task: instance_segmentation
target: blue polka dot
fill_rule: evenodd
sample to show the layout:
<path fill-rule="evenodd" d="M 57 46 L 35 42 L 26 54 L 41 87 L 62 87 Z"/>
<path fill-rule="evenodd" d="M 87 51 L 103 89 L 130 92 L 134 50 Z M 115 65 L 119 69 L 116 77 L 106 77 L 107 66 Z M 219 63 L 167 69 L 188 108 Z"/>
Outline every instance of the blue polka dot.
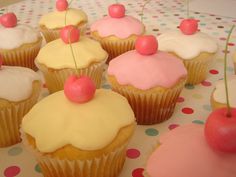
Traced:
<path fill-rule="evenodd" d="M 211 111 L 212 109 L 210 105 L 203 105 L 203 109 L 207 111 Z"/>

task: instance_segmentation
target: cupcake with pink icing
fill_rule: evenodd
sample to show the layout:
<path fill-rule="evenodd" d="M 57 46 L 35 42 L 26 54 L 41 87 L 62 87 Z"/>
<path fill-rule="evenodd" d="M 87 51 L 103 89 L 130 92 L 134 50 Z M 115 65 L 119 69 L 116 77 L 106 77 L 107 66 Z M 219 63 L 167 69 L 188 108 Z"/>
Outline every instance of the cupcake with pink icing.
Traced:
<path fill-rule="evenodd" d="M 44 176 L 73 177 L 118 177 L 124 165 L 127 145 L 134 132 L 136 126 L 134 114 L 127 100 L 122 96 L 110 90 L 102 89 L 96 89 L 95 85 L 89 77 L 83 76 L 79 77 L 75 75 L 69 77 L 65 83 L 64 90 L 55 93 L 45 98 L 36 104 L 27 115 L 23 118 L 22 127 L 22 135 L 25 146 L 31 151 L 38 161 Z"/>
<path fill-rule="evenodd" d="M 108 11 L 109 15 L 95 22 L 91 25 L 91 35 L 92 37 L 100 42 L 105 50 L 109 53 L 109 61 L 119 55 L 126 52 L 126 51 L 133 50 L 134 48 L 135 41 L 139 35 L 143 35 L 145 31 L 145 27 L 142 23 L 142 22 L 135 18 L 131 16 L 125 14 L 125 9 L 124 5 L 120 4 L 114 4 L 110 6 L 109 5 Z"/>
<path fill-rule="evenodd" d="M 209 67 L 213 60 L 216 53 L 217 53 L 218 47 L 216 40 L 204 33 L 198 31 L 198 24 L 197 20 L 193 19 L 184 19 L 180 25 L 179 30 L 172 30 L 165 32 L 159 36 L 157 38 L 159 42 L 159 46 L 160 50 L 168 52 L 177 56 L 185 65 L 188 71 L 188 77 L 187 84 L 197 84 L 201 82 L 206 79 Z"/>
<path fill-rule="evenodd" d="M 0 147 L 4 147 L 12 145 L 17 143 L 21 141 L 20 137 L 19 128 L 23 117 L 32 107 L 36 103 L 40 93 L 41 87 L 41 82 L 38 74 L 32 70 L 28 68 L 12 66 L 6 66 L 2 65 L 3 61 L 0 57 L 0 81 L 1 85 L 0 90 Z"/>
<path fill-rule="evenodd" d="M 39 27 L 47 43 L 54 40 L 59 38 L 60 36 L 60 31 L 64 26 L 69 25 L 73 25 L 80 29 L 81 33 L 84 34 L 87 25 L 88 19 L 88 18 L 85 12 L 80 9 L 70 8 L 67 0 L 57 0 L 55 6 L 56 4 L 56 10 L 52 12 L 43 15 L 40 20 L 39 23 Z"/>
<path fill-rule="evenodd" d="M 148 35 L 150 36 L 140 36 L 137 40 L 135 46 L 136 50 L 129 51 L 115 58 L 109 63 L 108 72 L 108 79 L 112 85 L 112 89 L 117 92 L 126 97 L 135 113 L 138 124 L 152 124 L 159 123 L 170 118 L 174 111 L 177 100 L 185 84 L 187 76 L 187 72 L 182 61 L 170 54 L 157 50 L 158 46 L 157 40 L 154 36 Z"/>
<path fill-rule="evenodd" d="M 15 14 L 13 13 L 6 13 L 0 17 L 0 52 L 2 55 L 4 59 L 4 64 L 6 65 L 27 67 L 35 70 L 37 69 L 34 63 L 34 60 L 38 53 L 40 49 L 42 41 L 42 37 L 41 37 L 39 32 L 31 27 L 27 25 L 17 24 L 17 18 Z"/>

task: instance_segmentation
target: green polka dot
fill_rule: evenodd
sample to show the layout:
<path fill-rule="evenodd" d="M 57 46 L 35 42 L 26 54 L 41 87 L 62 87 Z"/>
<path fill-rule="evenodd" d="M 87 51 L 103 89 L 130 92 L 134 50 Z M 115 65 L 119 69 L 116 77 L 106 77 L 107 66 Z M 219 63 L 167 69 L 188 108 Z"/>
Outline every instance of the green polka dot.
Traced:
<path fill-rule="evenodd" d="M 41 169 L 39 165 L 37 165 L 39 164 L 35 165 L 35 171 L 39 173 L 41 173 Z"/>
<path fill-rule="evenodd" d="M 15 156 L 21 154 L 23 150 L 21 147 L 15 147 L 11 148 L 8 152 L 8 155 L 11 156 Z"/>
<path fill-rule="evenodd" d="M 199 124 L 204 124 L 204 122 L 200 120 L 193 120 L 192 123 Z"/>
<path fill-rule="evenodd" d="M 157 136 L 159 134 L 158 130 L 157 130 L 153 128 L 149 128 L 147 129 L 146 129 L 145 133 L 147 134 L 145 135 L 152 136 Z"/>
<path fill-rule="evenodd" d="M 233 67 L 227 67 L 227 71 L 231 72 L 235 70 L 234 69 Z"/>
<path fill-rule="evenodd" d="M 190 89 L 190 90 L 195 88 L 195 86 L 191 84 L 186 84 L 185 87 L 186 89 Z"/>
<path fill-rule="evenodd" d="M 192 97 L 196 99 L 202 99 L 204 97 L 200 94 L 196 94 L 198 93 L 192 95 Z"/>
<path fill-rule="evenodd" d="M 205 109 L 207 111 L 211 111 L 212 109 L 210 105 L 203 105 L 203 109 Z"/>

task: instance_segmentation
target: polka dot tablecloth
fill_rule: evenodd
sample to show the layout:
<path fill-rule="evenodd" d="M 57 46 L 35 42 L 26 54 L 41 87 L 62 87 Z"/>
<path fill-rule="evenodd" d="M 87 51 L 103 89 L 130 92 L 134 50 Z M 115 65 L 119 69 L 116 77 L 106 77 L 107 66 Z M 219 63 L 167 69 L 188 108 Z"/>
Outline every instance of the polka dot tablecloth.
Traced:
<path fill-rule="evenodd" d="M 215 81 L 223 78 L 223 58 L 225 41 L 229 30 L 232 24 L 236 24 L 236 19 L 217 16 L 213 14 L 202 14 L 198 12 L 190 12 L 190 15 L 200 20 L 199 25 L 200 30 L 214 37 L 219 43 L 220 49 L 214 63 L 209 70 L 208 78 L 200 84 L 195 86 L 191 85 L 187 85 L 180 96 L 174 113 L 171 119 L 158 125 L 144 126 L 138 126 L 126 153 L 127 159 L 120 177 L 142 177 L 146 161 L 148 156 L 152 151 L 156 144 L 160 135 L 183 124 L 188 123 L 204 124 L 207 117 L 211 110 L 209 98 L 214 86 Z M 144 21 L 147 32 L 155 35 L 159 35 L 166 30 L 176 28 L 181 20 L 186 17 L 185 4 L 180 0 L 152 0 L 146 7 L 144 11 Z M 32 176 L 37 177 L 42 177 L 41 170 L 33 156 L 26 151 L 21 143 L 8 148 L 0 148 L 0 177 L 28 177 Z M 18 15 L 19 23 L 28 24 L 37 27 L 37 23 L 41 16 L 46 13 L 54 10 L 54 1 L 50 0 L 26 0 L 8 7 L 8 11 L 13 11 Z M 81 8 L 88 14 L 90 23 L 106 14 L 108 5 L 115 2 L 111 0 L 74 0 L 71 6 Z M 118 1 L 125 4 L 127 9 L 127 13 L 140 19 L 141 9 L 145 1 L 139 0 L 130 0 L 128 1 Z M 235 50 L 236 38 L 236 32 L 234 32 L 230 41 L 228 44 L 229 48 L 229 62 L 227 69 L 229 75 L 233 74 L 232 54 Z M 44 97 L 48 95 L 45 86 L 41 96 Z M 108 89 L 110 88 L 109 84 L 104 81 L 103 88 Z M 5 9 L 0 9 L 0 14 L 4 13 Z"/>

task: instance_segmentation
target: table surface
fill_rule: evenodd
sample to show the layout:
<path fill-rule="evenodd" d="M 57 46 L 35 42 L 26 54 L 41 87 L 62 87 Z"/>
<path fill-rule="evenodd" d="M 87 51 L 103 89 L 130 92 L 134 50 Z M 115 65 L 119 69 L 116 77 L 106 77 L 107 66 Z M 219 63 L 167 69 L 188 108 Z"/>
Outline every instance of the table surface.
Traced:
<path fill-rule="evenodd" d="M 138 126 L 134 136 L 129 145 L 127 152 L 127 159 L 120 177 L 142 177 L 143 170 L 148 156 L 151 152 L 156 144 L 160 135 L 182 124 L 189 123 L 204 124 L 205 121 L 211 110 L 209 99 L 211 93 L 214 87 L 214 83 L 223 77 L 223 58 L 225 42 L 228 32 L 232 24 L 236 24 L 236 19 L 228 17 L 219 16 L 211 14 L 190 11 L 191 16 L 200 20 L 199 25 L 200 30 L 208 34 L 217 39 L 220 48 L 215 60 L 214 64 L 210 67 L 207 79 L 200 84 L 195 86 L 191 85 L 186 86 L 180 96 L 173 116 L 167 121 L 158 125 L 144 126 Z M 153 0 L 146 6 L 144 20 L 148 32 L 157 36 L 168 29 L 173 29 L 177 27 L 181 19 L 186 18 L 186 7 L 183 0 Z M 8 148 L 0 148 L 0 176 L 11 177 L 15 176 L 20 177 L 42 177 L 41 171 L 34 158 L 24 148 L 22 144 L 18 144 Z M 20 23 L 37 27 L 38 21 L 43 14 L 54 10 L 54 0 L 26 0 L 19 3 L 8 6 L 8 11 L 14 11 L 17 15 Z M 90 24 L 107 13 L 107 6 L 116 1 L 112 0 L 93 0 L 79 1 L 75 0 L 71 6 L 81 8 L 88 14 Z M 139 15 L 144 1 L 139 0 L 120 1 L 125 4 L 127 9 L 127 14 L 134 16 L 140 19 Z M 236 30 L 228 44 L 229 60 L 227 69 L 228 75 L 232 75 L 233 71 L 232 54 L 235 50 L 236 40 Z M 103 88 L 108 89 L 110 88 L 109 84 L 104 80 Z M 43 88 L 42 97 L 48 96 L 46 88 Z M 0 14 L 4 13 L 4 9 L 0 9 Z"/>

